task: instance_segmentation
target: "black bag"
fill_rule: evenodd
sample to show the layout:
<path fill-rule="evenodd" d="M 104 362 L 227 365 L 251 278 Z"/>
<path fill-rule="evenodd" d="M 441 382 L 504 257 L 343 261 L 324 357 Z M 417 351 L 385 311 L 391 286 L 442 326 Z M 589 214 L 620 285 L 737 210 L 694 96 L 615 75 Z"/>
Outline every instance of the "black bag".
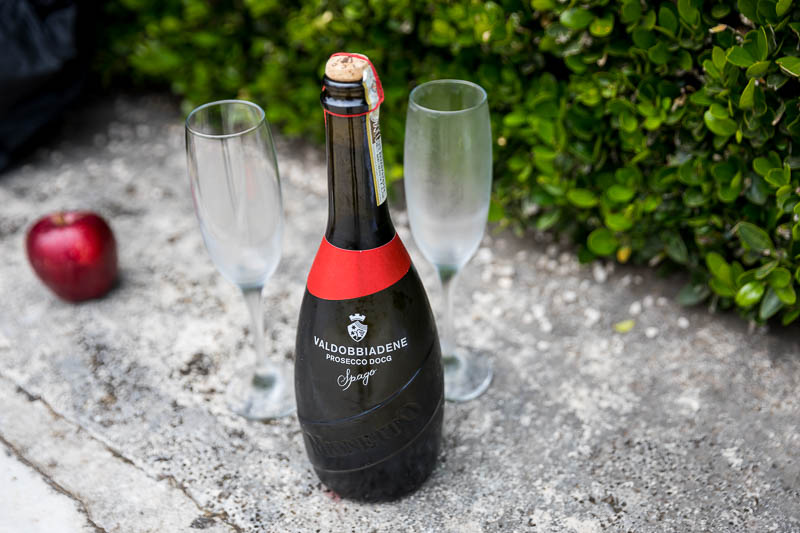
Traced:
<path fill-rule="evenodd" d="M 87 49 L 89 43 L 87 37 L 79 37 L 79 18 L 80 7 L 76 1 L 40 0 L 0 0 L 0 170 L 8 166 L 12 157 L 31 140 L 34 134 L 57 117 L 80 93 L 88 66 Z"/>

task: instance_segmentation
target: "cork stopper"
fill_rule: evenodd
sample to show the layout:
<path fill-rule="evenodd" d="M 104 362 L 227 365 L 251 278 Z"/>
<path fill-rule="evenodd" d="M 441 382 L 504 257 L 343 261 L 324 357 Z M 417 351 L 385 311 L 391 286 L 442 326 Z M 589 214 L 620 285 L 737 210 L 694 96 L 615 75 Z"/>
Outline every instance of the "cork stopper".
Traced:
<path fill-rule="evenodd" d="M 341 82 L 353 82 L 362 80 L 363 72 L 368 65 L 367 61 L 356 57 L 346 56 L 333 56 L 327 61 L 325 69 L 325 74 L 329 79 Z"/>

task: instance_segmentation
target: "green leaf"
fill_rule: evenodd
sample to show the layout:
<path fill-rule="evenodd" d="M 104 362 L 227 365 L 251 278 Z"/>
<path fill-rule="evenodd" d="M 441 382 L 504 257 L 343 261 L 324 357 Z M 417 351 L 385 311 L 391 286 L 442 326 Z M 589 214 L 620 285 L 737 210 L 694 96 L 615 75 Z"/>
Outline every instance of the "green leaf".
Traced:
<path fill-rule="evenodd" d="M 791 207 L 789 204 L 793 199 L 793 191 L 791 185 L 786 185 L 779 188 L 776 192 L 776 207 L 781 211 L 787 211 Z"/>
<path fill-rule="evenodd" d="M 725 162 L 717 163 L 711 166 L 711 173 L 717 181 L 724 183 L 730 183 L 734 178 L 737 172 L 737 168 L 730 160 Z"/>
<path fill-rule="evenodd" d="M 789 305 L 794 305 L 797 300 L 796 293 L 792 285 L 787 285 L 789 286 L 777 288 L 773 287 L 773 289 L 779 298 L 784 304 Z"/>
<path fill-rule="evenodd" d="M 619 116 L 620 127 L 625 131 L 629 133 L 633 133 L 638 127 L 638 122 L 635 116 L 629 111 L 625 109 Z"/>
<path fill-rule="evenodd" d="M 778 267 L 771 272 L 769 276 L 768 281 L 771 286 L 775 288 L 782 288 L 786 287 L 790 285 L 792 281 L 792 276 L 788 269 L 782 267 Z"/>
<path fill-rule="evenodd" d="M 738 46 L 734 46 L 727 52 L 727 61 L 739 67 L 748 67 L 757 61 L 755 59 L 745 48 Z"/>
<path fill-rule="evenodd" d="M 520 110 L 508 114 L 503 117 L 503 125 L 510 127 L 518 127 L 527 123 L 528 119 L 528 115 Z"/>
<path fill-rule="evenodd" d="M 651 62 L 658 65 L 666 64 L 669 58 L 669 53 L 666 45 L 664 41 L 658 41 L 657 43 L 648 49 L 648 56 Z"/>
<path fill-rule="evenodd" d="M 733 285 L 732 275 L 730 266 L 720 254 L 712 251 L 706 255 L 706 264 L 711 274 L 729 286 Z"/>
<path fill-rule="evenodd" d="M 709 296 L 710 292 L 707 285 L 703 284 L 692 284 L 690 283 L 681 288 L 676 297 L 677 302 L 681 305 L 686 306 L 696 305 L 704 300 Z"/>
<path fill-rule="evenodd" d="M 593 192 L 584 188 L 576 188 L 567 192 L 567 199 L 573 204 L 581 208 L 589 208 L 597 205 L 599 200 Z"/>
<path fill-rule="evenodd" d="M 754 251 L 759 252 L 769 251 L 775 249 L 772 241 L 766 231 L 751 223 L 742 221 L 737 226 L 737 232 L 743 245 L 747 248 Z"/>
<path fill-rule="evenodd" d="M 766 320 L 773 316 L 783 307 L 784 303 L 779 298 L 775 291 L 771 288 L 766 291 L 766 292 L 759 308 L 759 318 L 762 320 Z"/>
<path fill-rule="evenodd" d="M 726 259 L 716 252 L 708 252 L 706 255 L 706 265 L 709 271 L 715 276 L 728 282 L 730 282 L 731 268 Z"/>
<path fill-rule="evenodd" d="M 734 261 L 731 265 L 731 274 L 736 286 L 739 286 L 740 284 L 738 281 L 739 277 L 744 273 L 744 269 L 738 261 Z"/>
<path fill-rule="evenodd" d="M 606 228 L 598 228 L 590 233 L 587 239 L 587 245 L 591 251 L 598 255 L 604 256 L 611 255 L 615 251 L 619 244 L 613 233 Z"/>
<path fill-rule="evenodd" d="M 714 65 L 717 69 L 721 71 L 724 67 L 727 61 L 725 52 L 722 48 L 718 46 L 714 46 L 712 50 L 712 60 Z"/>
<path fill-rule="evenodd" d="M 766 181 L 775 187 L 780 187 L 788 184 L 790 180 L 790 176 L 787 176 L 787 173 L 781 168 L 774 168 L 769 171 L 765 177 Z"/>
<path fill-rule="evenodd" d="M 711 10 L 712 18 L 719 19 L 724 17 L 729 14 L 731 10 L 731 6 L 726 4 L 715 4 Z"/>
<path fill-rule="evenodd" d="M 755 279 L 761 280 L 765 278 L 776 268 L 778 264 L 778 260 L 774 260 L 765 264 L 758 268 L 755 272 Z"/>
<path fill-rule="evenodd" d="M 741 273 L 736 277 L 736 285 L 741 286 L 751 281 L 755 281 L 755 274 L 756 270 L 752 269 Z"/>
<path fill-rule="evenodd" d="M 592 21 L 594 17 L 589 10 L 582 8 L 569 8 L 562 12 L 560 16 L 560 23 L 569 28 L 575 30 L 580 30 L 586 28 Z"/>
<path fill-rule="evenodd" d="M 709 197 L 707 197 L 701 189 L 690 188 L 686 190 L 683 195 L 683 200 L 685 205 L 689 207 L 698 207 L 704 205 L 709 201 Z"/>
<path fill-rule="evenodd" d="M 628 0 L 623 4 L 621 12 L 621 19 L 624 23 L 628 24 L 636 22 L 641 16 L 642 10 L 641 5 L 639 0 Z"/>
<path fill-rule="evenodd" d="M 717 192 L 718 198 L 724 203 L 731 203 L 735 201 L 739 196 L 741 192 L 741 179 L 737 184 L 726 185 L 720 185 Z M 738 175 L 741 176 L 740 172 Z"/>
<path fill-rule="evenodd" d="M 765 286 L 763 282 L 759 281 L 751 281 L 742 286 L 738 291 L 735 298 L 736 304 L 741 307 L 750 307 L 759 301 L 763 295 L 765 290 Z"/>
<path fill-rule="evenodd" d="M 630 229 L 633 225 L 633 221 L 626 217 L 622 214 L 618 213 L 607 213 L 604 218 L 604 222 L 608 228 L 614 231 L 626 231 Z"/>
<path fill-rule="evenodd" d="M 756 30 L 756 47 L 758 54 L 757 60 L 762 61 L 766 60 L 768 56 L 769 51 L 769 47 L 767 39 L 766 33 L 763 26 Z"/>
<path fill-rule="evenodd" d="M 719 118 L 714 116 L 710 110 L 709 110 L 704 113 L 704 121 L 708 129 L 715 134 L 724 137 L 728 137 L 737 131 L 737 126 L 736 122 L 729 118 Z"/>
<path fill-rule="evenodd" d="M 554 0 L 531 0 L 531 4 L 534 10 L 539 11 L 547 11 L 552 10 L 555 6 Z"/>
<path fill-rule="evenodd" d="M 774 166 L 770 160 L 765 157 L 756 157 L 753 162 L 753 168 L 758 174 L 762 176 L 766 176 Z"/>
<path fill-rule="evenodd" d="M 708 109 L 715 118 L 729 118 L 729 113 L 727 108 L 723 106 L 718 103 L 713 103 Z"/>
<path fill-rule="evenodd" d="M 608 198 L 614 202 L 619 203 L 625 203 L 631 200 L 635 194 L 635 190 L 631 188 L 623 186 L 618 184 L 613 184 L 606 192 Z"/>
<path fill-rule="evenodd" d="M 792 76 L 796 77 L 800 77 L 800 58 L 796 57 L 786 56 L 776 60 L 776 62 L 780 67 L 783 72 Z"/>
<path fill-rule="evenodd" d="M 674 35 L 677 30 L 678 26 L 678 21 L 673 12 L 666 4 L 662 4 L 659 10 L 658 17 L 658 25 L 667 30 Z"/>
<path fill-rule="evenodd" d="M 767 71 L 772 62 L 769 61 L 761 61 L 755 63 L 746 69 L 746 76 L 750 78 L 759 78 L 763 76 Z"/>
<path fill-rule="evenodd" d="M 652 212 L 656 210 L 662 202 L 662 198 L 658 196 L 654 195 L 649 195 L 651 196 L 646 197 L 642 203 L 642 207 L 645 212 Z"/>
<path fill-rule="evenodd" d="M 768 22 L 770 23 L 777 22 L 775 8 L 776 4 L 776 0 L 758 0 L 757 5 L 757 9 L 760 22 Z"/>
<path fill-rule="evenodd" d="M 641 27 L 647 31 L 652 31 L 656 24 L 657 15 L 655 10 L 648 10 L 644 15 L 640 23 Z"/>
<path fill-rule="evenodd" d="M 703 68 L 712 78 L 721 79 L 722 75 L 720 69 L 712 62 L 714 61 L 704 60 L 703 63 Z M 698 93 L 693 93 L 694 96 Z"/>
<path fill-rule="evenodd" d="M 683 183 L 690 186 L 697 185 L 701 185 L 704 181 L 703 166 L 699 162 L 700 160 L 689 159 L 682 164 L 681 165 L 678 170 L 678 179 Z"/>
<path fill-rule="evenodd" d="M 561 210 L 559 209 L 546 212 L 539 216 L 536 222 L 536 228 L 542 231 L 546 230 L 554 226 L 559 220 L 561 215 Z"/>
<path fill-rule="evenodd" d="M 656 130 L 660 127 L 664 120 L 660 117 L 652 116 L 645 119 L 643 123 L 644 128 L 650 131 Z"/>
<path fill-rule="evenodd" d="M 612 14 L 605 15 L 607 16 L 595 18 L 590 25 L 589 30 L 592 35 L 596 37 L 606 37 L 613 31 L 614 25 L 614 18 Z"/>
<path fill-rule="evenodd" d="M 754 105 L 754 98 L 755 82 L 756 80 L 751 78 L 747 84 L 745 88 L 741 94 L 739 101 L 739 107 L 742 109 L 752 109 Z"/>
<path fill-rule="evenodd" d="M 757 13 L 757 0 L 738 0 L 738 11 L 750 20 L 754 22 L 758 22 L 759 21 Z"/>
<path fill-rule="evenodd" d="M 754 204 L 762 206 L 766 203 L 767 197 L 770 192 L 769 187 L 763 179 L 758 176 L 753 176 L 751 185 L 750 185 L 746 193 L 746 197 Z"/>
<path fill-rule="evenodd" d="M 669 257 L 674 261 L 680 264 L 686 264 L 688 261 L 688 251 L 686 245 L 678 232 L 674 231 L 670 231 L 662 233 L 662 240 L 664 243 L 664 250 Z"/>
<path fill-rule="evenodd" d="M 782 326 L 786 326 L 790 324 L 800 316 L 800 308 L 794 310 L 788 311 L 783 315 L 782 320 Z"/>
<path fill-rule="evenodd" d="M 775 7 L 776 15 L 779 17 L 781 17 L 788 11 L 792 4 L 792 0 L 778 0 L 778 1 Z"/>
<path fill-rule="evenodd" d="M 714 101 L 709 94 L 705 87 L 703 87 L 691 94 L 689 98 L 691 103 L 701 106 L 705 106 L 713 104 Z"/>
<path fill-rule="evenodd" d="M 680 17 L 690 25 L 695 26 L 699 21 L 700 15 L 698 10 L 694 7 L 692 5 L 690 0 L 678 0 L 678 10 Z"/>
<path fill-rule="evenodd" d="M 498 222 L 502 220 L 505 216 L 505 212 L 503 206 L 493 198 L 491 199 L 488 217 L 489 222 Z"/>
<path fill-rule="evenodd" d="M 736 293 L 736 289 L 730 285 L 726 284 L 717 278 L 713 278 L 709 281 L 709 285 L 713 292 L 722 297 L 729 298 L 733 298 Z"/>

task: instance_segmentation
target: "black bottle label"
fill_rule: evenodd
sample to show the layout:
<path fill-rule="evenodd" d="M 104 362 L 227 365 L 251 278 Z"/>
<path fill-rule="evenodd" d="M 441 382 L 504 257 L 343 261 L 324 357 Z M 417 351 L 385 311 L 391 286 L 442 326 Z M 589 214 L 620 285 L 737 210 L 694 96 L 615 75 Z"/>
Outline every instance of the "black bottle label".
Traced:
<path fill-rule="evenodd" d="M 362 468 L 383 459 L 400 449 L 424 430 L 439 406 L 442 394 L 438 339 L 433 319 L 423 288 L 399 238 L 395 237 L 390 243 L 372 250 L 356 251 L 338 249 L 324 241 L 312 267 L 298 325 L 296 373 L 298 412 L 310 457 L 316 467 L 331 470 Z"/>

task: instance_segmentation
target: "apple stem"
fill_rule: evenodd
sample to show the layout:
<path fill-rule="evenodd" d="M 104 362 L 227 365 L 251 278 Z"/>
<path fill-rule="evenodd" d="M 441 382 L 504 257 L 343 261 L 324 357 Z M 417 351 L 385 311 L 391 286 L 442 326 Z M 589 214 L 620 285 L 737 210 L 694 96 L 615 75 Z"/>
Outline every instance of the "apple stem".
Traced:
<path fill-rule="evenodd" d="M 64 214 L 65 213 L 59 212 L 54 214 L 53 214 L 51 218 L 54 223 L 58 226 L 62 226 L 66 224 L 66 220 Z"/>

